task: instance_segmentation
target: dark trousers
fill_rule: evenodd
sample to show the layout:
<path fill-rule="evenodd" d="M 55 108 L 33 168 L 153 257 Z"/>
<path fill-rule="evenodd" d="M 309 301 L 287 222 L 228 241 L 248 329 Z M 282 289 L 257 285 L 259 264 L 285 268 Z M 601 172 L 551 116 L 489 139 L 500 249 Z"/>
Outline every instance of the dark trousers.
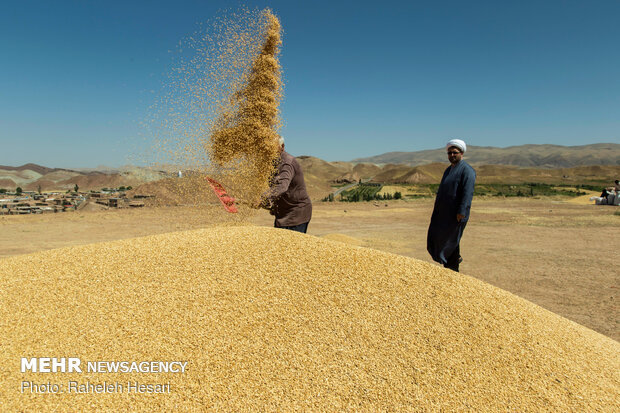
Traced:
<path fill-rule="evenodd" d="M 447 258 L 447 263 L 443 265 L 445 266 L 443 267 L 448 268 L 454 271 L 459 272 L 459 265 L 462 260 L 460 254 L 460 247 L 458 244 L 457 246 L 453 253 Z"/>
<path fill-rule="evenodd" d="M 305 223 L 293 226 L 283 226 L 279 227 L 276 225 L 274 225 L 275 227 L 280 228 L 291 230 L 303 233 L 306 233 L 307 231 L 308 226 L 309 222 L 307 222 Z"/>

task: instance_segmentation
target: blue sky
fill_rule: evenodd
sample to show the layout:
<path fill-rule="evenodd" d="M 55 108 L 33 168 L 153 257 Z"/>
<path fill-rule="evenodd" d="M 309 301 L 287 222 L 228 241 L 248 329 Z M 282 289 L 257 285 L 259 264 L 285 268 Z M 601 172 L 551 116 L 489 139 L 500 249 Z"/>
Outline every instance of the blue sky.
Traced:
<path fill-rule="evenodd" d="M 0 164 L 17 166 L 29 162 L 55 167 L 119 166 L 130 162 L 125 155 L 141 149 L 138 125 L 167 75 L 177 43 L 224 9 L 246 6 L 271 7 L 280 18 L 284 29 L 281 59 L 285 81 L 285 97 L 281 106 L 288 151 L 295 155 L 312 155 L 328 160 L 345 160 L 392 151 L 413 151 L 441 147 L 447 139 L 458 136 L 472 145 L 503 147 L 531 143 L 574 145 L 620 141 L 620 4 L 616 1 L 362 1 L 251 1 L 247 2 L 205 1 L 25 1 L 1 2 L 0 15 Z"/>

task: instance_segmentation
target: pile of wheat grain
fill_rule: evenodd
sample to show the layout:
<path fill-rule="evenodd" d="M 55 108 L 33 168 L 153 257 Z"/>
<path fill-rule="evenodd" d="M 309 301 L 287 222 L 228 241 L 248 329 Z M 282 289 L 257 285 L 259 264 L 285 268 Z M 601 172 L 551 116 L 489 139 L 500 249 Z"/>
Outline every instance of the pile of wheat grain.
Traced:
<path fill-rule="evenodd" d="M 248 226 L 225 226 L 60 249 L 0 260 L 0 310 L 0 388 L 3 411 L 80 411 L 93 410 L 196 411 L 200 410 L 239 411 L 334 411 L 353 410 L 376 411 L 464 410 L 485 411 L 616 411 L 620 409 L 620 344 L 513 295 L 472 278 L 421 261 L 278 229 Z M 186 374 L 20 373 L 20 357 L 77 357 L 85 361 L 188 361 Z M 93 383 L 139 381 L 143 383 L 170 383 L 170 394 L 20 394 L 21 381 L 66 383 L 70 380 Z"/>

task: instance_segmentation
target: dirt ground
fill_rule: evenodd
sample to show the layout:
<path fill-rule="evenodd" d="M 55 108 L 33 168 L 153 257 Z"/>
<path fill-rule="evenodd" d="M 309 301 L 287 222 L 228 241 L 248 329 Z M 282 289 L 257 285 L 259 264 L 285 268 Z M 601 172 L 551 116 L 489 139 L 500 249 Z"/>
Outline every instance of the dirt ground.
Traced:
<path fill-rule="evenodd" d="M 620 261 L 618 257 L 620 225 L 620 215 L 614 215 L 618 207 L 590 205 L 585 198 L 574 200 L 555 198 L 531 199 L 518 198 L 502 199 L 474 199 L 471 217 L 461 243 L 461 252 L 464 259 L 460 271 L 527 299 L 549 310 L 619 341 L 620 337 L 620 320 L 618 308 L 620 297 Z M 76 212 L 42 215 L 0 216 L 0 258 L 54 248 L 198 228 L 223 222 L 227 225 L 236 225 L 241 217 L 223 213 L 219 206 L 200 209 L 181 207 Z M 426 233 L 433 204 L 431 198 L 412 201 L 395 201 L 376 203 L 315 203 L 309 234 L 412 257 L 431 262 L 426 249 Z M 264 210 L 248 218 L 255 225 L 272 225 L 272 217 Z"/>

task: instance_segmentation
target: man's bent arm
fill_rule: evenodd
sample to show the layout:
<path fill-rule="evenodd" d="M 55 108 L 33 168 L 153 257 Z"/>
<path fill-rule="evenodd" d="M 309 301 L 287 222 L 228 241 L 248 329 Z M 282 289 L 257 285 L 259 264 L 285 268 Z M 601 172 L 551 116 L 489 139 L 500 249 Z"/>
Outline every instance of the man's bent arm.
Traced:
<path fill-rule="evenodd" d="M 284 194 L 288 189 L 292 179 L 294 175 L 294 170 L 292 165 L 287 164 L 283 165 L 279 174 L 275 177 L 273 189 L 270 192 L 269 198 L 273 200 L 278 198 Z"/>

